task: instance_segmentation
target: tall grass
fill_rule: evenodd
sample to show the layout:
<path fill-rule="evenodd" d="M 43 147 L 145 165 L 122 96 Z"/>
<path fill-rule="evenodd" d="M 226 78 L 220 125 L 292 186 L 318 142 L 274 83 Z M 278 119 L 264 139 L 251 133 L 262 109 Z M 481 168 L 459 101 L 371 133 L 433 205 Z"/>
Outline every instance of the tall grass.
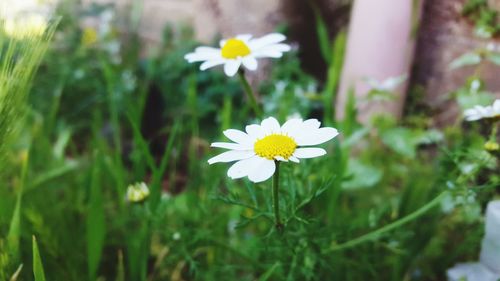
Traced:
<path fill-rule="evenodd" d="M 35 73 L 49 45 L 55 29 L 56 23 L 34 21 L 29 17 L 16 20 L 0 20 L 0 150 L 0 173 L 4 171 L 7 155 L 11 152 L 10 147 L 15 145 L 19 130 L 29 109 L 27 105 L 27 96 Z M 16 191 L 17 197 L 6 241 L 6 253 L 0 263 L 0 279 L 6 280 L 6 269 L 9 264 L 18 264 L 20 260 L 21 210 L 26 174 L 28 167 L 28 149 L 22 153 L 22 169 Z M 14 274 L 12 278 L 17 278 L 20 268 Z M 42 280 L 40 276 L 36 280 Z"/>

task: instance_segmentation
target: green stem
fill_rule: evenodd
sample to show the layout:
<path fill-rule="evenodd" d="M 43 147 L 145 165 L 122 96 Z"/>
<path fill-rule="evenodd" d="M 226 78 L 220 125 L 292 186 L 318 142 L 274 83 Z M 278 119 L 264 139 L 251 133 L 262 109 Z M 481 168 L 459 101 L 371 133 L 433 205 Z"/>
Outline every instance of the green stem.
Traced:
<path fill-rule="evenodd" d="M 276 169 L 273 178 L 273 187 L 272 194 L 273 204 L 275 216 L 275 226 L 279 233 L 283 232 L 284 225 L 282 223 L 280 218 L 279 205 L 279 161 L 275 161 L 276 167 Z"/>
<path fill-rule="evenodd" d="M 262 118 L 263 114 L 257 103 L 257 101 L 254 93 L 248 81 L 245 76 L 244 71 L 241 70 L 237 72 L 240 79 L 240 81 L 248 98 L 256 117 L 261 118 Z"/>
<path fill-rule="evenodd" d="M 497 120 L 494 120 L 492 123 L 492 127 L 490 135 L 490 139 L 491 141 L 495 141 L 496 143 L 496 139 L 498 130 L 498 124 L 500 124 Z"/>
<path fill-rule="evenodd" d="M 424 214 L 433 208 L 437 205 L 448 195 L 448 191 L 444 191 L 428 203 L 412 213 L 390 224 L 380 228 L 374 231 L 361 236 L 357 238 L 353 239 L 341 244 L 333 245 L 322 253 L 327 253 L 336 251 L 343 250 L 356 246 L 362 243 L 374 240 L 378 238 L 382 234 L 386 232 L 390 231 L 403 225 L 416 219 Z"/>

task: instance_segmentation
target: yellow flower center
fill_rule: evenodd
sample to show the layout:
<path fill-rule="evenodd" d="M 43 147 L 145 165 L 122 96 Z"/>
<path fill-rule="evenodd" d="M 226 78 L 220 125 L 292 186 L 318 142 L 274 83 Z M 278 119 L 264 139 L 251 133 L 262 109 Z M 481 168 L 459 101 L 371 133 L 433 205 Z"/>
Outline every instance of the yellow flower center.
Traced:
<path fill-rule="evenodd" d="M 221 50 L 221 54 L 223 58 L 230 59 L 235 59 L 239 57 L 243 57 L 251 53 L 251 52 L 248 46 L 241 40 L 233 38 L 229 39 L 228 39 L 224 45 Z"/>
<path fill-rule="evenodd" d="M 254 145 L 254 151 L 258 156 L 272 160 L 277 156 L 282 156 L 285 160 L 291 157 L 296 149 L 297 145 L 293 138 L 285 135 L 275 134 L 271 134 L 261 139 L 256 141 Z"/>

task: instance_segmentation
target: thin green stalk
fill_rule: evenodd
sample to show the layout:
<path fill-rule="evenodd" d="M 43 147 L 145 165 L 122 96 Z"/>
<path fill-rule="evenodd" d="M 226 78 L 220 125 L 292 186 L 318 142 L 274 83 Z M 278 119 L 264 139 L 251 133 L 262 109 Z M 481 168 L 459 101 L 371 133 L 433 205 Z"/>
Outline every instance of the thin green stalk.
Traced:
<path fill-rule="evenodd" d="M 424 214 L 433 208 L 437 205 L 448 195 L 448 191 L 444 191 L 428 203 L 412 213 L 390 224 L 371 232 L 354 239 L 348 241 L 344 243 L 336 245 L 333 245 L 329 248 L 322 252 L 324 253 L 328 253 L 336 251 L 344 250 L 358 245 L 365 242 L 372 241 L 376 239 L 381 235 L 386 232 L 390 231 L 416 219 Z"/>
<path fill-rule="evenodd" d="M 260 118 L 264 117 L 262 111 L 259 107 L 254 93 L 248 81 L 245 76 L 244 71 L 241 70 L 237 72 L 240 79 L 240 81 L 249 100 L 251 106 L 256 116 L 256 117 Z"/>
<path fill-rule="evenodd" d="M 492 141 L 496 141 L 497 134 L 498 130 L 498 125 L 500 125 L 500 121 L 496 120 L 495 119 L 492 123 L 492 127 L 490 135 L 490 140 Z"/>
<path fill-rule="evenodd" d="M 279 165 L 279 161 L 275 161 L 276 167 L 276 169 L 273 178 L 273 187 L 272 194 L 273 204 L 275 216 L 275 226 L 279 233 L 282 233 L 283 231 L 284 226 L 281 221 L 280 217 L 279 204 L 279 170 L 280 166 Z"/>

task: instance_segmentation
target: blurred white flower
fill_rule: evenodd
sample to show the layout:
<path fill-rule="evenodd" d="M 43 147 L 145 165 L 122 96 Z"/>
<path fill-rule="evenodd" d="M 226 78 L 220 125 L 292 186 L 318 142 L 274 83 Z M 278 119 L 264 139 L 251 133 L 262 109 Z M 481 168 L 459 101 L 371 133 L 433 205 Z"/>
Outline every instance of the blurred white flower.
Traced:
<path fill-rule="evenodd" d="M 465 280 L 470 281 L 496 281 L 500 278 L 500 274 L 496 274 L 488 268 L 482 264 L 477 262 L 473 263 L 463 263 L 455 265 L 453 268 L 447 270 L 447 276 L 449 281 L 461 281 Z"/>
<path fill-rule="evenodd" d="M 19 18 L 9 18 L 4 21 L 4 32 L 10 37 L 18 39 L 21 39 L 34 36 L 42 36 L 47 28 L 48 26 L 47 20 L 44 16 L 34 14 Z"/>
<path fill-rule="evenodd" d="M 239 35 L 233 38 L 222 40 L 220 42 L 220 48 L 216 48 L 203 46 L 196 48 L 194 52 L 185 55 L 185 59 L 190 63 L 197 62 L 203 62 L 200 67 L 201 71 L 220 65 L 224 64 L 224 71 L 226 75 L 231 77 L 235 75 L 242 64 L 247 69 L 253 71 L 257 69 L 258 63 L 257 58 L 280 58 L 284 52 L 290 51 L 291 47 L 281 42 L 287 38 L 283 35 L 278 33 L 272 33 L 260 38 L 252 39 L 252 35 Z"/>
<path fill-rule="evenodd" d="M 175 232 L 172 236 L 172 239 L 176 241 L 180 240 L 181 238 L 181 234 L 179 232 Z"/>
<path fill-rule="evenodd" d="M 406 80 L 408 76 L 407 74 L 405 74 L 398 76 L 390 77 L 382 81 L 376 80 L 377 79 L 367 77 L 363 80 L 372 88 L 372 90 L 387 92 L 391 92 L 395 90 L 397 86 L 401 84 Z"/>
<path fill-rule="evenodd" d="M 477 105 L 472 108 L 468 109 L 464 111 L 464 116 L 466 121 L 475 121 L 483 119 L 499 119 L 500 117 L 500 99 L 496 99 L 492 105 L 484 106 Z"/>
<path fill-rule="evenodd" d="M 150 194 L 150 192 L 148 186 L 143 182 L 139 182 L 128 186 L 126 196 L 127 201 L 130 202 L 135 203 L 144 201 Z"/>
<path fill-rule="evenodd" d="M 496 201 L 493 201 L 488 204 L 486 212 L 485 235 L 482 242 L 480 257 L 480 262 L 456 264 L 453 268 L 447 270 L 448 281 L 459 281 L 463 280 L 474 281 L 496 281 L 500 279 L 500 201 Z"/>
<path fill-rule="evenodd" d="M 245 132 L 234 129 L 230 129 L 223 132 L 225 136 L 236 143 L 217 142 L 210 145 L 213 147 L 231 149 L 208 160 L 208 164 L 238 161 L 230 167 L 227 174 L 230 178 L 235 179 L 246 177 L 253 182 L 261 182 L 267 180 L 274 174 L 276 167 L 275 161 L 290 161 L 298 163 L 300 158 L 312 158 L 321 156 L 326 154 L 325 150 L 321 148 L 311 147 L 298 147 L 301 146 L 314 146 L 329 141 L 339 134 L 337 129 L 328 127 L 320 128 L 320 122 L 315 119 L 309 119 L 304 121 L 301 119 L 291 119 L 287 121 L 281 126 L 275 118 L 270 117 L 263 120 L 260 125 L 254 124 L 246 126 Z"/>

